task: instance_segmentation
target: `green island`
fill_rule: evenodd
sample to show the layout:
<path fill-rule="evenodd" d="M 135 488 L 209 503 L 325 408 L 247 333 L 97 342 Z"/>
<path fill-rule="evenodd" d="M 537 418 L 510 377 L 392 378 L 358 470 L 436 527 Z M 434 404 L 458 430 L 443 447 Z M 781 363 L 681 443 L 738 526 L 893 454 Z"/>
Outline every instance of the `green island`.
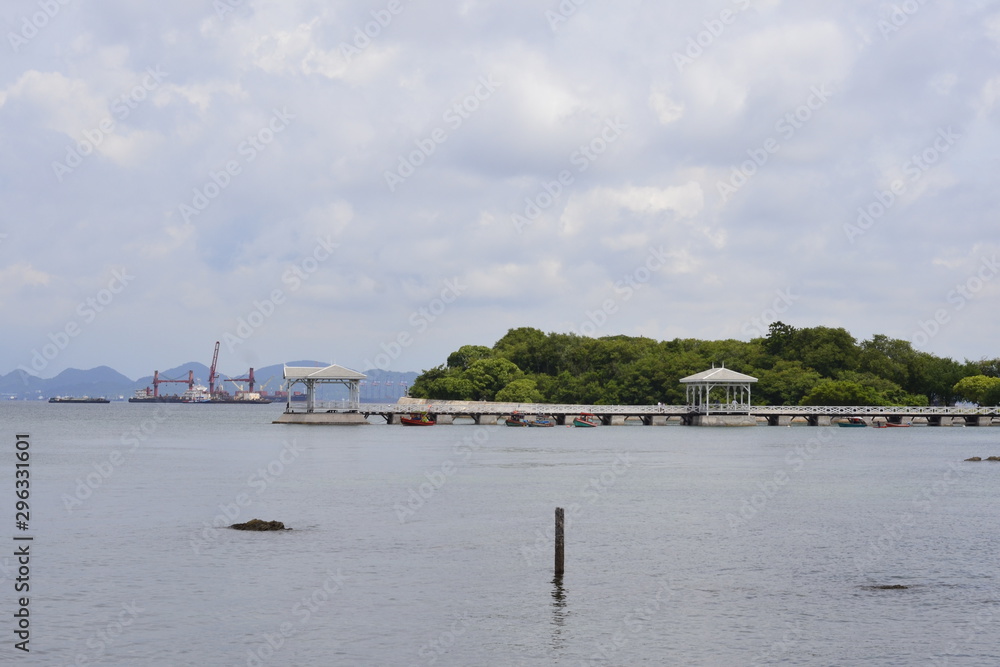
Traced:
<path fill-rule="evenodd" d="M 748 341 L 680 339 L 665 341 L 619 335 L 591 338 L 569 333 L 547 333 L 528 327 L 511 329 L 491 347 L 466 344 L 448 356 L 446 364 L 424 371 L 411 386 L 410 396 L 426 399 L 605 405 L 685 404 L 685 395 L 679 379 L 718 365 L 759 378 L 752 393 L 754 405 L 928 406 L 966 401 L 982 405 L 1000 405 L 1000 359 L 961 362 L 913 349 L 910 342 L 878 334 L 859 343 L 845 328 L 818 327 L 796 328 L 778 321 L 770 325 L 767 336 Z"/>

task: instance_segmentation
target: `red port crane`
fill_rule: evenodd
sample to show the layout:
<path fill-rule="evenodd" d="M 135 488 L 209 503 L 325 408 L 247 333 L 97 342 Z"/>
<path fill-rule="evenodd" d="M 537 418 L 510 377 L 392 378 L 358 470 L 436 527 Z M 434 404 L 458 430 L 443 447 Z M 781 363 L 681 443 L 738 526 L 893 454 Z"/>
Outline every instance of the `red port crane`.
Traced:
<path fill-rule="evenodd" d="M 239 378 L 229 378 L 229 381 L 234 382 L 249 382 L 249 391 L 251 394 L 254 390 L 254 385 L 255 381 L 254 374 L 254 370 L 251 366 L 247 377 Z"/>
<path fill-rule="evenodd" d="M 194 384 L 193 371 L 189 370 L 189 375 L 187 380 L 179 380 L 163 379 L 159 378 L 158 370 L 154 371 L 153 382 L 153 394 L 155 398 L 159 396 L 158 390 L 160 384 L 169 383 L 187 383 L 189 389 L 193 389 Z"/>

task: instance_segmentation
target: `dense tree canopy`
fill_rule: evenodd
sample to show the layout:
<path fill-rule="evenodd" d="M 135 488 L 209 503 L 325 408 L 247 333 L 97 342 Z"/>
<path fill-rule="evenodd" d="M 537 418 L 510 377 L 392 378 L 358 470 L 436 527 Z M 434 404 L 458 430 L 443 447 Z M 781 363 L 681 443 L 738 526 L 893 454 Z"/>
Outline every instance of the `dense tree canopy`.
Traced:
<path fill-rule="evenodd" d="M 859 342 L 845 329 L 827 327 L 797 328 L 775 321 L 765 337 L 744 342 L 735 340 L 707 341 L 688 339 L 657 341 L 642 337 L 610 336 L 596 339 L 565 333 L 547 333 L 528 327 L 512 329 L 492 346 L 464 345 L 448 356 L 446 364 L 423 372 L 414 383 L 410 395 L 432 399 L 595 404 L 684 404 L 685 394 L 679 379 L 719 364 L 758 378 L 752 394 L 755 404 L 906 405 L 950 404 L 958 399 L 990 404 L 1000 402 L 1000 359 L 958 362 L 915 350 L 909 342 L 881 335 Z"/>

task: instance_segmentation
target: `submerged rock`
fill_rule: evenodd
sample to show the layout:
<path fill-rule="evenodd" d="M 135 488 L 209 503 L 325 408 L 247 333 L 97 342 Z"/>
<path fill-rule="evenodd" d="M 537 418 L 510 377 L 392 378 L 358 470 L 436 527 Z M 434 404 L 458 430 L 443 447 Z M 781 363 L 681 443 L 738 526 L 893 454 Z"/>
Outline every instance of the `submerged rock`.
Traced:
<path fill-rule="evenodd" d="M 991 456 L 987 458 L 986 461 L 1000 461 L 1000 457 L 996 456 Z"/>
<path fill-rule="evenodd" d="M 234 524 L 229 527 L 238 530 L 261 531 L 271 531 L 288 530 L 282 522 L 278 521 L 265 521 L 258 519 L 253 519 L 245 523 Z"/>
<path fill-rule="evenodd" d="M 905 585 L 895 584 L 897 585 L 875 585 L 867 587 L 872 590 L 904 590 L 909 588 Z"/>
<path fill-rule="evenodd" d="M 979 462 L 977 461 L 982 461 L 982 458 L 980 457 L 972 457 L 964 460 L 967 461 L 974 461 Z"/>

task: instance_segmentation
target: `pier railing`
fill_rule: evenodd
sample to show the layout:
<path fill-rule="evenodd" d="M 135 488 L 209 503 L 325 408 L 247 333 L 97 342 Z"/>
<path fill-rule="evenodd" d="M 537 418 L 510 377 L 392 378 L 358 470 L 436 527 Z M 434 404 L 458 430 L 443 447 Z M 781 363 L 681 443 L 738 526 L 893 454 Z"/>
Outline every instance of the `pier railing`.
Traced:
<path fill-rule="evenodd" d="M 426 404 L 406 403 L 362 403 L 354 407 L 346 400 L 332 401 L 315 401 L 313 412 L 338 412 L 355 411 L 365 414 L 401 415 L 416 412 L 424 412 L 457 416 L 506 415 L 516 411 L 531 415 L 578 415 L 582 413 L 591 413 L 603 416 L 683 416 L 708 412 L 713 414 L 734 413 L 763 417 L 782 416 L 832 416 L 987 416 L 1000 417 L 1000 406 L 957 407 L 953 406 L 766 406 L 738 404 L 682 405 L 602 405 L 472 402 L 452 403 L 444 400 Z M 306 412 L 306 403 L 296 402 L 291 404 L 291 412 Z"/>

